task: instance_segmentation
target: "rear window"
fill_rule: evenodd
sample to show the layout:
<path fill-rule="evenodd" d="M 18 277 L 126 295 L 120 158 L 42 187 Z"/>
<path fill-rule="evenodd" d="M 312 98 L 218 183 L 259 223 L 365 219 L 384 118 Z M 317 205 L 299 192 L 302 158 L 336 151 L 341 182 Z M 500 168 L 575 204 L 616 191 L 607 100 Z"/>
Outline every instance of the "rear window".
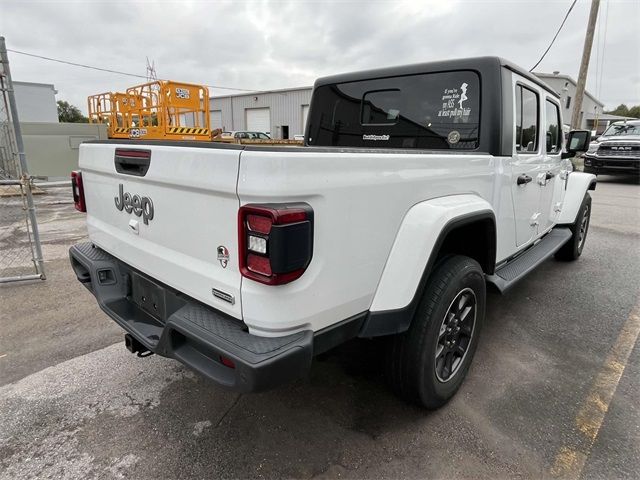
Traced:
<path fill-rule="evenodd" d="M 309 145 L 324 146 L 435 149 L 474 149 L 478 148 L 480 108 L 480 81 L 477 73 L 470 71 L 456 71 L 385 78 L 321 86 L 315 89 L 309 122 Z"/>

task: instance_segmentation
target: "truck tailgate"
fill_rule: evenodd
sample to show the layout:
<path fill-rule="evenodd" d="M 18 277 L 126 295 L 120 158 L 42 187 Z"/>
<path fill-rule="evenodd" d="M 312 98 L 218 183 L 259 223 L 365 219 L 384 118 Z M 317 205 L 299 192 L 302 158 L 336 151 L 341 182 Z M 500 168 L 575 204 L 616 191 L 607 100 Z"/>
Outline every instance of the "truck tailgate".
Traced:
<path fill-rule="evenodd" d="M 236 189 L 241 148 L 212 144 L 194 145 L 170 145 L 110 141 L 81 144 L 80 159 L 87 209 L 87 225 L 91 241 L 127 264 L 181 292 L 236 317 L 241 319 L 240 285 L 241 279 L 238 267 L 237 246 L 237 215 L 239 204 Z M 136 168 L 142 158 L 145 163 L 149 151 L 148 170 Z"/>

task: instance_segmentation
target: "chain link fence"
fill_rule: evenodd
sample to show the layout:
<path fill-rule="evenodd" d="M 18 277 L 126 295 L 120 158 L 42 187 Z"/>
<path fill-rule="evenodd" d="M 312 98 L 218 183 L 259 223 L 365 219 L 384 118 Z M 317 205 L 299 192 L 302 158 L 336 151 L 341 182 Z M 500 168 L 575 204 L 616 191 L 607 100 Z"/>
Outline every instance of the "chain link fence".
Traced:
<path fill-rule="evenodd" d="M 4 38 L 0 36 L 0 283 L 45 278 L 39 237 L 32 194 L 33 184 L 26 167 L 26 162 L 17 112 Z"/>

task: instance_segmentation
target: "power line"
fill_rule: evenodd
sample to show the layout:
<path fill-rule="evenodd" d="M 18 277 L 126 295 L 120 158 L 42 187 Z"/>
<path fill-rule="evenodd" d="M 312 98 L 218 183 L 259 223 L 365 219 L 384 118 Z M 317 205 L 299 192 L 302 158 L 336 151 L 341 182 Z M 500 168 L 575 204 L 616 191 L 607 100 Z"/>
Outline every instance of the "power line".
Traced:
<path fill-rule="evenodd" d="M 7 51 L 18 54 L 36 58 L 45 60 L 69 65 L 89 69 L 127 76 L 131 77 L 140 78 L 147 80 L 147 76 L 133 73 L 120 71 L 112 69 L 93 66 L 69 61 L 54 58 L 36 54 L 11 49 L 7 49 Z M 218 89 L 251 92 L 257 92 L 257 90 L 210 85 L 204 85 L 210 88 L 214 88 Z"/>
<path fill-rule="evenodd" d="M 549 45 L 538 61 L 529 71 L 532 72 L 542 61 L 551 48 L 564 25 L 570 13 L 578 0 L 574 0 L 567 12 L 560 26 Z"/>

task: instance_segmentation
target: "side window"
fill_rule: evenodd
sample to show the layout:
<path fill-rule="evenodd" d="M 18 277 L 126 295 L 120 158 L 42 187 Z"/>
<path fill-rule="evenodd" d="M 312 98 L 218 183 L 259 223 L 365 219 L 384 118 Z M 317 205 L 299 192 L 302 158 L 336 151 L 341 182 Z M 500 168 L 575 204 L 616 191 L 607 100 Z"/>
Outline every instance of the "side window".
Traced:
<path fill-rule="evenodd" d="M 548 100 L 545 102 L 546 108 L 546 150 L 548 154 L 556 154 L 560 152 L 562 144 L 561 135 L 561 131 L 559 110 L 557 105 Z"/>
<path fill-rule="evenodd" d="M 402 148 L 452 150 L 475 150 L 479 145 L 481 98 L 481 84 L 479 75 L 471 70 L 416 74 L 360 80 L 320 86 L 314 90 L 313 97 L 314 108 L 310 108 L 308 144 L 312 145 L 377 148 Z"/>
<path fill-rule="evenodd" d="M 536 93 L 529 89 L 520 85 L 516 85 L 516 125 L 515 148 L 517 152 L 536 152 L 538 148 L 538 120 L 539 116 L 538 97 Z"/>

